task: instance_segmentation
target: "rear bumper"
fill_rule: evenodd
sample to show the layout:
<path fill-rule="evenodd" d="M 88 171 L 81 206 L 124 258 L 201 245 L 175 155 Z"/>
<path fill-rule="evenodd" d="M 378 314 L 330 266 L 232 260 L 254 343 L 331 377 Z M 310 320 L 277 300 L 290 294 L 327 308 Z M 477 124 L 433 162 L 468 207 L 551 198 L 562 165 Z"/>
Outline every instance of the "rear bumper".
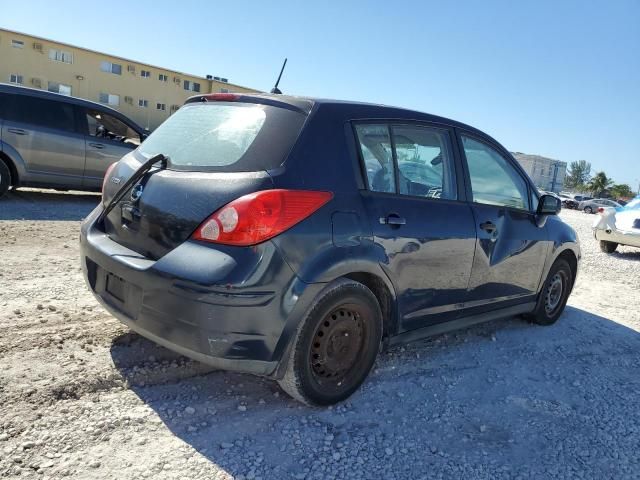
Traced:
<path fill-rule="evenodd" d="M 608 230 L 599 228 L 594 228 L 594 237 L 598 240 L 600 240 L 612 242 L 627 246 L 640 247 L 640 234 L 635 233 L 625 232 L 615 229 Z"/>
<path fill-rule="evenodd" d="M 187 241 L 157 261 L 151 260 L 116 243 L 94 226 L 96 211 L 83 222 L 80 244 L 82 269 L 87 283 L 98 300 L 115 317 L 146 338 L 186 356 L 221 369 L 273 376 L 277 374 L 279 363 L 301 318 L 323 284 L 305 284 L 296 276 L 270 241 L 253 248 L 224 247 L 216 248 L 196 242 Z"/>

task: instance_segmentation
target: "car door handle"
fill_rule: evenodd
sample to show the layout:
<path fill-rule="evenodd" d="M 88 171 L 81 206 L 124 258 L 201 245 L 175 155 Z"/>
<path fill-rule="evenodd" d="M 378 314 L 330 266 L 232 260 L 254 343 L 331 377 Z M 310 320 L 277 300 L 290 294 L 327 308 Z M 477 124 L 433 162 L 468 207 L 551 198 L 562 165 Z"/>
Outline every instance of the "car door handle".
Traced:
<path fill-rule="evenodd" d="M 103 144 L 95 143 L 89 143 L 89 146 L 96 149 L 103 149 L 104 147 L 104 145 Z"/>
<path fill-rule="evenodd" d="M 380 217 L 379 221 L 380 221 L 381 224 L 385 224 L 397 226 L 406 224 L 406 219 L 399 216 L 395 214 L 391 214 L 386 217 Z"/>
<path fill-rule="evenodd" d="M 480 224 L 480 228 L 485 231 L 489 233 L 493 233 L 497 230 L 497 226 L 493 223 L 489 221 Z"/>
<path fill-rule="evenodd" d="M 19 135 L 27 135 L 27 133 L 25 130 L 17 128 L 8 128 L 7 130 L 12 133 Z"/>

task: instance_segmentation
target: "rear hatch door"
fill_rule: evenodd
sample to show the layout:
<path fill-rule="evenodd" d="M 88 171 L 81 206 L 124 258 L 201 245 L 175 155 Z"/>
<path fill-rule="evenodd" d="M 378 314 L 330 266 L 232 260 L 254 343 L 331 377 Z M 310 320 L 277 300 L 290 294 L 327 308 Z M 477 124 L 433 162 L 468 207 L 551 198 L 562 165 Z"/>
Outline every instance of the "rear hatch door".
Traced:
<path fill-rule="evenodd" d="M 123 158 L 109 174 L 105 181 L 103 200 L 106 204 L 145 161 L 160 152 L 169 158 L 167 169 L 153 169 L 132 186 L 104 220 L 103 228 L 112 240 L 151 259 L 158 259 L 188 239 L 197 227 L 215 211 L 238 197 L 256 191 L 273 188 L 273 182 L 267 171 L 281 167 L 299 134 L 308 115 L 300 109 L 248 102 L 232 102 L 202 101 L 185 105 L 160 126 L 140 147 Z"/>

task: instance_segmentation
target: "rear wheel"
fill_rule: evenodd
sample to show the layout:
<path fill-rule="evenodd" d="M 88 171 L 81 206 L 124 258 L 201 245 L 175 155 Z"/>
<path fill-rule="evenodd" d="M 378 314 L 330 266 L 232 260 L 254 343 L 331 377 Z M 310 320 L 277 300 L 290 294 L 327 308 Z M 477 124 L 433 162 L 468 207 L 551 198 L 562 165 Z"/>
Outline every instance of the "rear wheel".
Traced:
<path fill-rule="evenodd" d="M 592 207 L 588 206 L 587 206 L 583 209 L 584 213 L 592 214 L 593 212 L 593 211 Z"/>
<path fill-rule="evenodd" d="M 8 167 L 4 162 L 5 161 L 0 160 L 0 198 L 8 191 L 11 186 L 11 175 L 10 171 Z"/>
<path fill-rule="evenodd" d="M 535 309 L 533 313 L 526 317 L 538 325 L 550 325 L 556 322 L 564 310 L 573 284 L 573 273 L 568 263 L 563 259 L 558 259 L 553 265 L 548 275 L 541 292 Z"/>
<path fill-rule="evenodd" d="M 600 248 L 602 252 L 608 253 L 612 253 L 617 249 L 618 245 L 618 243 L 607 241 L 601 240 L 599 243 Z"/>
<path fill-rule="evenodd" d="M 380 345 L 382 334 L 382 316 L 379 305 L 373 293 L 365 286 L 357 282 L 345 279 L 341 279 L 320 295 L 298 330 L 287 363 L 287 367 L 284 377 L 278 381 L 283 390 L 297 400 L 310 405 L 330 405 L 346 399 L 360 386 L 367 376 L 375 361 Z"/>

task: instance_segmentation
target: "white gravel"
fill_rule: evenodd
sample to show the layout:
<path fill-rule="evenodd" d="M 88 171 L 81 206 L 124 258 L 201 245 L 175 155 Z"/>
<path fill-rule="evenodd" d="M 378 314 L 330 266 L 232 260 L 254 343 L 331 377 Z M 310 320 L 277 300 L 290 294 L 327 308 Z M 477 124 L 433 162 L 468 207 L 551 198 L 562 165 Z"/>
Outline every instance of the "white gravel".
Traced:
<path fill-rule="evenodd" d="M 272 382 L 251 376 L 218 372 L 174 354 L 130 332 L 100 308 L 84 286 L 78 266 L 77 236 L 80 219 L 96 204 L 97 196 L 19 190 L 0 202 L 0 478 L 163 479 L 201 479 L 486 478 L 638 478 L 640 474 L 640 422 L 636 421 L 640 399 L 640 250 L 624 248 L 612 255 L 601 254 L 589 228 L 594 217 L 570 210 L 561 216 L 579 232 L 583 253 L 582 269 L 565 314 L 555 326 L 543 328 L 512 318 L 420 342 L 382 354 L 368 382 L 347 402 L 334 408 L 310 409 L 291 400 Z"/>

